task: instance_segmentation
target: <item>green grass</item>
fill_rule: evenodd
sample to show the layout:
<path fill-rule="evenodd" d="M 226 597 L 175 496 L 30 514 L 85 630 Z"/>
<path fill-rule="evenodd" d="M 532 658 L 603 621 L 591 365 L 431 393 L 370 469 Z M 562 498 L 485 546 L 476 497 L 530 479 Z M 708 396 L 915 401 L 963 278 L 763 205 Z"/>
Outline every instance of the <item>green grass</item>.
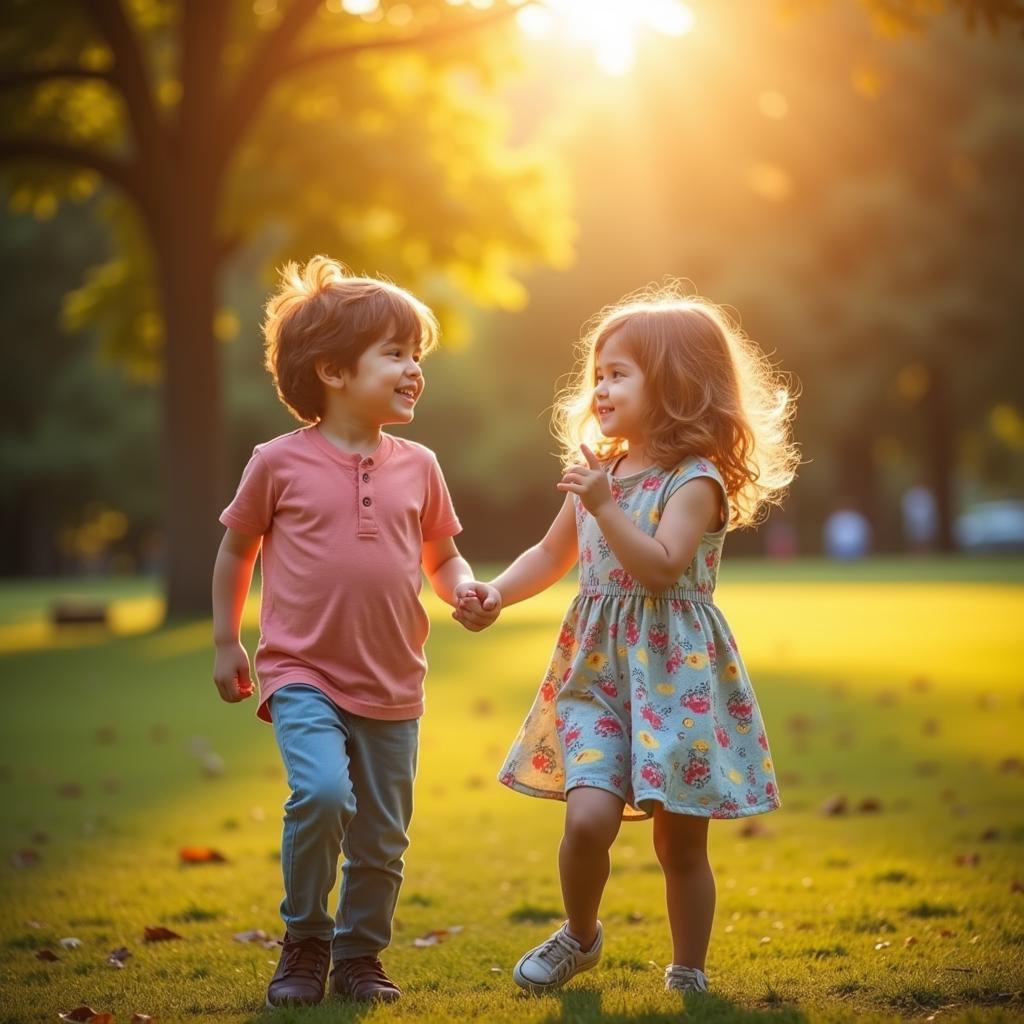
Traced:
<path fill-rule="evenodd" d="M 603 964 L 555 998 L 521 999 L 509 975 L 519 953 L 549 932 L 560 905 L 554 858 L 561 827 L 561 806 L 508 793 L 493 777 L 534 692 L 570 590 L 566 586 L 509 611 L 495 629 L 477 636 L 462 633 L 435 602 L 416 814 L 394 944 L 384 959 L 407 995 L 394 1009 L 329 1006 L 306 1012 L 260 1010 L 276 952 L 231 938 L 253 927 L 279 934 L 279 816 L 287 794 L 271 730 L 251 717 L 255 705 L 223 706 L 210 682 L 209 623 L 146 631 L 156 614 L 151 586 L 80 584 L 83 593 L 116 598 L 115 633 L 50 630 L 40 618 L 60 585 L 0 586 L 0 1022 L 49 1021 L 82 1002 L 127 1022 L 135 1011 L 170 1020 L 354 1021 L 663 1022 L 679 1020 L 680 1002 L 661 991 L 660 970 L 670 952 L 660 876 L 645 823 L 625 825 L 613 853 L 613 872 L 602 911 L 608 940 Z M 857 566 L 853 577 L 822 563 L 727 568 L 719 596 L 755 678 L 780 778 L 784 809 L 756 820 L 763 832 L 744 838 L 744 822 L 714 822 L 710 847 L 720 895 L 708 966 L 715 995 L 688 1004 L 685 1019 L 700 1022 L 864 1022 L 897 1019 L 994 1022 L 1024 1019 L 1024 893 L 1010 890 L 1024 879 L 1024 773 L 1005 763 L 1024 747 L 1024 590 L 1020 562 L 914 562 Z M 178 848 L 187 845 L 211 845 L 229 858 L 225 864 L 179 867 Z M 413 948 L 413 937 L 456 924 L 463 930 L 430 949 Z M 173 928 L 183 939 L 145 945 L 142 929 L 155 924 Z M 819 812 L 824 800 L 842 794 L 854 810 L 834 818 Z M 206 750 L 223 758 L 225 773 L 211 779 L 201 769 Z M 15 868 L 11 858 L 24 849 L 38 852 L 38 864 Z M 104 963 L 122 945 L 133 953 L 123 970 Z M 877 814 L 855 810 L 866 797 L 882 801 Z M 51 964 L 35 958 L 42 947 L 61 957 Z M 82 940 L 78 949 L 62 949 L 64 936 Z"/>

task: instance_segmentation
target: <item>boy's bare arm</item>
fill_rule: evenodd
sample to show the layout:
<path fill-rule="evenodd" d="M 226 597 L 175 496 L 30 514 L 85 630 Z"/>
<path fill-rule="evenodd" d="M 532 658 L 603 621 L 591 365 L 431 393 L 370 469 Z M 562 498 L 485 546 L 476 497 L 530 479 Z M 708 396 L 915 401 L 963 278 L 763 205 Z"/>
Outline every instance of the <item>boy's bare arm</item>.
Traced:
<path fill-rule="evenodd" d="M 223 700 L 232 703 L 247 699 L 253 691 L 248 657 L 240 640 L 241 620 L 262 538 L 239 533 L 229 528 L 225 533 L 216 558 L 213 575 L 213 631 L 215 650 L 214 681 Z"/>
<path fill-rule="evenodd" d="M 453 617 L 471 631 L 479 631 L 489 625 L 497 618 L 501 606 L 500 595 L 491 587 L 476 580 L 470 566 L 459 553 L 453 539 L 449 538 L 423 543 L 423 566 L 433 589 L 441 599 L 452 605 L 456 610 Z"/>

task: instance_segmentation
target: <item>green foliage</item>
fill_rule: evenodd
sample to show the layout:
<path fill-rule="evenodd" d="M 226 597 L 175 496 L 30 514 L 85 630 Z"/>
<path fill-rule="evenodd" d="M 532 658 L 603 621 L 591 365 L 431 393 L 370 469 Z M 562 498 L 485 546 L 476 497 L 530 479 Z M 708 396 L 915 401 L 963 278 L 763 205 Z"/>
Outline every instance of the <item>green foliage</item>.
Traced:
<path fill-rule="evenodd" d="M 264 259 L 264 282 L 283 260 L 326 251 L 359 270 L 383 274 L 423 292 L 457 328 L 455 309 L 465 300 L 512 310 L 526 301 L 519 274 L 535 260 L 564 266 L 569 256 L 569 231 L 559 167 L 538 148 L 510 142 L 510 130 L 491 88 L 512 69 L 512 48 L 502 41 L 501 25 L 484 32 L 489 45 L 479 46 L 464 28 L 476 15 L 441 3 L 417 5 L 413 24 L 400 30 L 300 0 L 280 7 L 233 3 L 217 60 L 219 71 L 202 102 L 221 106 L 217 139 L 188 137 L 184 21 L 176 3 L 126 4 L 127 26 L 138 38 L 144 78 L 125 82 L 98 27 L 79 4 L 6 6 L 0 63 L 16 72 L 69 67 L 97 76 L 32 79 L 1 89 L 13 194 L 20 206 L 48 212 L 56 200 L 95 186 L 96 176 L 53 160 L 39 140 L 79 148 L 83 166 L 122 162 L 124 175 L 154 174 L 162 157 L 144 147 L 150 134 L 158 147 L 225 146 L 212 186 L 218 195 L 217 231 L 222 252 L 236 254 L 255 244 Z M 145 180 L 134 182 L 131 207 L 103 211 L 114 243 L 112 260 L 91 272 L 68 302 L 66 322 L 73 330 L 95 325 L 102 333 L 104 350 L 151 376 L 159 371 L 163 336 L 149 230 L 155 217 L 190 217 L 189 209 L 170 209 Z M 300 12 L 294 44 L 272 41 L 294 12 Z M 263 55 L 267 72 L 257 83 L 247 77 Z M 432 40 L 420 47 L 393 41 L 420 35 Z M 55 37 L 41 31 L 57 19 L 62 29 Z M 339 52 L 333 59 L 307 59 L 332 49 Z M 216 14 L 208 19 L 211 32 L 221 27 Z M 138 117 L 152 119 L 140 130 Z"/>

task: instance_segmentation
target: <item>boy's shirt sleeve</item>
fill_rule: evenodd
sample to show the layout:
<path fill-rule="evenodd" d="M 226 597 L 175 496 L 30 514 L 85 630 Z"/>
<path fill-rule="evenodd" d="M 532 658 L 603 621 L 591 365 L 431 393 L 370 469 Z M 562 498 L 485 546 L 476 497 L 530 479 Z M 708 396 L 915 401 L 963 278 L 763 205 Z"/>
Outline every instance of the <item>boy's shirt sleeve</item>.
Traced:
<path fill-rule="evenodd" d="M 256 447 L 242 474 L 235 497 L 220 515 L 219 520 L 223 525 L 246 535 L 263 536 L 270 528 L 276 502 L 273 475 L 266 458 Z"/>
<path fill-rule="evenodd" d="M 454 536 L 462 531 L 462 526 L 458 519 L 442 472 L 435 456 L 431 453 L 429 459 L 425 504 L 420 514 L 422 541 L 431 541 Z"/>

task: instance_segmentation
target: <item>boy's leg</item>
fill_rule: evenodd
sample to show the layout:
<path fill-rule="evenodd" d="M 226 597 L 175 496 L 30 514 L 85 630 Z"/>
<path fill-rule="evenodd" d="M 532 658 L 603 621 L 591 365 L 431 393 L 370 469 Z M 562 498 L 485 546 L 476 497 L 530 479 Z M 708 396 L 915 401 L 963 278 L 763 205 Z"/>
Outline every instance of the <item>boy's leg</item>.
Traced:
<path fill-rule="evenodd" d="M 319 1002 L 323 994 L 335 925 L 327 910 L 327 898 L 334 885 L 344 832 L 355 813 L 355 799 L 349 773 L 348 730 L 344 715 L 327 697 L 312 687 L 297 684 L 283 687 L 272 696 L 270 704 L 275 734 L 286 769 L 291 793 L 286 803 L 281 857 L 285 894 L 280 910 L 287 929 L 283 956 L 267 993 L 271 1004 Z"/>
<path fill-rule="evenodd" d="M 408 845 L 407 833 L 413 810 L 413 784 L 417 761 L 419 720 L 383 721 L 347 715 L 350 732 L 350 775 L 359 808 L 345 832 L 343 843 L 345 861 L 333 942 L 333 957 L 336 961 L 375 956 L 390 944 L 393 917 L 402 880 L 404 853 Z"/>

